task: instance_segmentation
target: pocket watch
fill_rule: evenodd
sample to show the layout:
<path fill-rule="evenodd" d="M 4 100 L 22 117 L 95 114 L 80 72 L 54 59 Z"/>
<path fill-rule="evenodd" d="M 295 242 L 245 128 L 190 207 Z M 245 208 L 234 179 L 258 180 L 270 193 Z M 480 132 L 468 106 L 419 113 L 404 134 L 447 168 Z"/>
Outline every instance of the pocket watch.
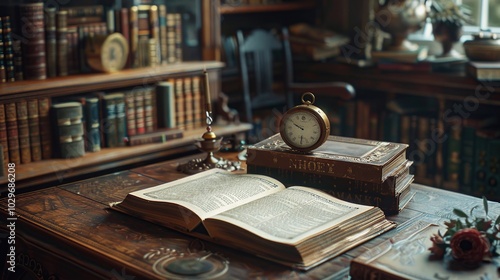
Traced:
<path fill-rule="evenodd" d="M 294 107 L 288 110 L 283 116 L 280 122 L 280 134 L 284 142 L 294 150 L 304 152 L 312 151 L 322 145 L 327 139 L 330 133 L 330 123 L 326 114 L 319 108 L 313 105 L 315 98 L 314 94 L 310 92 L 307 92 L 302 95 L 301 99 L 303 104 Z"/>
<path fill-rule="evenodd" d="M 86 45 L 85 52 L 88 65 L 93 69 L 102 72 L 115 72 L 124 68 L 128 58 L 129 49 L 127 41 L 123 35 L 119 33 L 115 33 L 108 35 L 101 34 L 91 35 L 86 38 Z"/>

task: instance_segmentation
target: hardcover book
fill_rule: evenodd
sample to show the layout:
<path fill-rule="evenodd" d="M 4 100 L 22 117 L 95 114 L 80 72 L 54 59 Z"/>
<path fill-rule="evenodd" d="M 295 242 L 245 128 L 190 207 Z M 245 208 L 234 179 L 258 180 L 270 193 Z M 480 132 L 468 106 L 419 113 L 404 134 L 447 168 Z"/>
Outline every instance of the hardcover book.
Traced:
<path fill-rule="evenodd" d="M 467 73 L 471 76 L 480 81 L 496 81 L 500 80 L 500 63 L 496 62 L 485 62 L 469 61 L 466 66 Z"/>
<path fill-rule="evenodd" d="M 295 185 L 299 185 L 311 187 L 324 191 L 340 199 L 355 203 L 380 207 L 386 214 L 391 214 L 398 213 L 406 204 L 411 199 L 410 186 L 414 179 L 413 175 L 409 174 L 409 168 L 413 162 L 407 161 L 397 169 L 382 183 L 373 183 L 319 174 L 301 172 L 273 167 L 265 167 L 247 164 L 247 173 L 265 175 L 273 177 L 288 186 Z"/>
<path fill-rule="evenodd" d="M 248 147 L 248 151 L 247 164 L 252 165 L 264 166 L 292 170 L 292 171 L 319 174 L 379 184 L 385 181 L 394 169 L 398 167 L 406 161 L 406 150 L 409 145 L 400 143 L 376 141 L 336 136 L 329 136 L 326 142 L 320 147 L 308 154 L 300 153 L 294 151 L 286 145 L 279 134 L 276 134 L 256 144 Z"/>
<path fill-rule="evenodd" d="M 382 211 L 376 207 L 359 205 L 342 201 L 316 189 L 304 187 L 293 187 L 287 188 L 277 180 L 267 176 L 244 174 L 235 174 L 219 169 L 212 169 L 176 181 L 130 193 L 120 202 L 111 204 L 112 208 L 170 228 L 248 252 L 298 269 L 309 269 L 362 243 L 393 228 L 395 224 L 386 220 Z"/>
<path fill-rule="evenodd" d="M 384 280 L 421 279 L 495 279 L 498 277 L 499 259 L 494 259 L 490 264 L 484 264 L 477 268 L 468 270 L 461 268 L 452 269 L 452 261 L 434 260 L 430 258 L 431 252 L 427 249 L 433 246 L 430 237 L 439 231 L 445 232 L 446 228 L 440 226 L 436 223 L 431 223 L 424 221 L 418 221 L 410 225 L 399 232 L 395 236 L 355 258 L 351 261 L 350 268 L 350 275 L 353 280 L 361 279 Z"/>

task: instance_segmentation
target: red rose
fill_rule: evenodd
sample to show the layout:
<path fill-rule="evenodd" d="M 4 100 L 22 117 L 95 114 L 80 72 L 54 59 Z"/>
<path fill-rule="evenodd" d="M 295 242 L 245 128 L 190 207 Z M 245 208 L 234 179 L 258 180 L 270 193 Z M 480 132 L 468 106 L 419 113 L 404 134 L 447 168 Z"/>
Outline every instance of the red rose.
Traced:
<path fill-rule="evenodd" d="M 450 246 L 452 251 L 452 255 L 455 260 L 471 264 L 477 264 L 482 261 L 484 256 L 488 254 L 490 245 L 488 241 L 478 230 L 471 228 L 467 228 L 458 231 L 453 235 L 450 241 Z"/>

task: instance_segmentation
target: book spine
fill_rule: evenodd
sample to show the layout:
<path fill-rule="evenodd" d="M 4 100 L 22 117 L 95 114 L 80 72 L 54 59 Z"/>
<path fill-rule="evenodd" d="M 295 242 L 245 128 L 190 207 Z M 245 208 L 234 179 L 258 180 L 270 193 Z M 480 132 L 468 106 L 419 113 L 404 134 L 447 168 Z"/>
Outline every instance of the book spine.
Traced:
<path fill-rule="evenodd" d="M 170 65 L 170 63 L 175 63 L 176 61 L 176 55 L 175 57 L 176 50 L 175 39 L 176 41 L 175 26 L 175 15 L 172 13 L 167 13 L 167 61 Z"/>
<path fill-rule="evenodd" d="M 201 88 L 200 84 L 201 78 L 200 76 L 193 76 L 192 79 L 193 104 L 193 116 L 194 126 L 195 128 L 204 127 L 205 125 L 205 119 L 204 102 L 204 98 L 202 97 Z"/>
<path fill-rule="evenodd" d="M 2 147 L 4 152 L 3 153 L 3 158 L 0 158 L 1 159 L 3 160 L 3 166 L 7 166 L 9 162 L 9 156 L 8 152 L 9 150 L 8 141 L 7 128 L 6 119 L 5 104 L 0 104 L 0 144 Z"/>
<path fill-rule="evenodd" d="M 143 88 L 139 89 L 134 92 L 135 102 L 135 114 L 136 128 L 137 134 L 143 134 L 146 132 L 145 123 L 144 101 L 144 93 Z"/>
<path fill-rule="evenodd" d="M 461 145 L 461 136 L 462 124 L 457 122 L 449 125 L 447 130 L 449 137 L 445 143 L 446 147 L 446 151 L 444 160 L 445 170 L 445 180 L 443 186 L 447 189 L 457 191 L 459 190 L 459 183 L 460 161 L 461 153 L 460 149 Z"/>
<path fill-rule="evenodd" d="M 56 7 L 49 7 L 45 9 L 45 25 L 46 55 L 47 77 L 53 77 L 57 76 L 57 42 L 56 19 Z"/>
<path fill-rule="evenodd" d="M 120 95 L 116 97 L 116 103 L 115 101 L 116 107 L 116 136 L 117 140 L 116 144 L 118 147 L 123 146 L 125 145 L 126 133 L 127 129 L 126 126 L 126 109 L 125 98 L 123 94 L 120 94 Z"/>
<path fill-rule="evenodd" d="M 191 82 L 191 78 L 186 76 L 183 80 L 183 85 L 184 107 L 184 111 L 185 129 L 188 130 L 192 130 L 194 127 L 194 112 L 193 95 Z"/>
<path fill-rule="evenodd" d="M 64 102 L 52 105 L 51 114 L 52 123 L 55 127 L 53 140 L 53 148 L 56 157 L 68 159 L 69 158 L 75 158 L 83 156 L 85 152 L 83 119 L 83 108 L 81 102 Z"/>
<path fill-rule="evenodd" d="M 149 10 L 149 27 L 150 31 L 149 56 L 150 56 L 149 63 L 150 66 L 158 66 L 161 62 L 160 36 L 159 21 L 159 13 L 157 5 L 152 5 Z"/>
<path fill-rule="evenodd" d="M 459 171 L 460 179 L 459 177 L 461 192 L 468 194 L 470 194 L 472 190 L 474 173 L 474 165 L 475 143 L 475 138 L 476 130 L 474 127 L 464 126 L 461 132 L 461 152 L 460 173 Z"/>
<path fill-rule="evenodd" d="M 180 13 L 176 13 L 174 14 L 175 26 L 175 52 L 174 56 L 175 58 L 175 62 L 179 62 L 183 61 L 183 52 L 182 45 L 183 41 L 182 26 L 182 18 Z"/>
<path fill-rule="evenodd" d="M 161 60 L 161 64 L 166 64 L 168 60 L 167 51 L 167 9 L 165 5 L 161 4 L 160 4 L 158 9 L 159 13 L 159 28 L 160 44 Z"/>
<path fill-rule="evenodd" d="M 135 98 L 134 91 L 130 90 L 125 93 L 126 113 L 127 135 L 129 138 L 137 134 L 136 123 L 135 101 Z"/>
<path fill-rule="evenodd" d="M 255 164 L 255 165 L 271 167 L 275 167 L 296 172 L 303 172 L 328 175 L 329 176 L 340 177 L 369 182 L 381 183 L 383 180 L 382 168 L 379 166 L 371 166 L 369 167 L 362 163 L 333 161 L 328 159 L 316 157 L 309 157 L 306 155 L 284 152 L 264 150 L 250 146 L 248 148 L 247 165 Z"/>
<path fill-rule="evenodd" d="M 102 104 L 103 111 L 102 115 L 103 117 L 101 126 L 103 130 L 104 142 L 105 147 L 117 147 L 117 139 L 116 116 L 116 107 L 115 100 L 106 96 L 103 97 Z"/>
<path fill-rule="evenodd" d="M 90 98 L 86 98 L 84 111 L 86 127 L 86 145 L 85 150 L 91 152 L 96 152 L 101 150 L 100 130 L 99 103 L 99 98 L 94 98 L 88 97 Z"/>
<path fill-rule="evenodd" d="M 30 99 L 27 104 L 28 108 L 28 114 L 29 132 L 31 148 L 31 157 L 32 161 L 38 161 L 42 160 L 42 154 L 40 134 L 40 125 L 39 110 L 38 99 Z"/>
<path fill-rule="evenodd" d="M 396 188 L 403 178 L 409 173 L 407 169 L 394 176 L 390 176 L 382 183 L 375 183 L 356 180 L 340 177 L 331 176 L 324 174 L 319 174 L 304 172 L 299 172 L 287 169 L 282 169 L 274 167 L 261 166 L 252 164 L 247 164 L 247 173 L 252 174 L 257 174 L 270 176 L 288 186 L 301 185 L 341 192 L 347 192 L 361 194 L 373 194 L 387 196 L 392 196 L 396 195 Z"/>
<path fill-rule="evenodd" d="M 120 29 L 120 31 L 119 31 L 124 37 L 129 44 L 131 39 L 130 36 L 130 23 L 129 21 L 130 17 L 128 8 L 121 8 L 119 11 L 119 21 L 118 25 Z M 129 68 L 131 64 L 131 57 L 130 53 L 131 51 L 129 48 L 129 54 L 125 68 Z"/>
<path fill-rule="evenodd" d="M 21 159 L 21 163 L 24 164 L 32 162 L 31 161 L 30 136 L 29 129 L 28 114 L 27 101 L 23 100 L 16 103 L 16 108 L 18 127 L 19 147 Z"/>
<path fill-rule="evenodd" d="M 174 80 L 175 105 L 175 111 L 176 121 L 177 127 L 184 130 L 186 129 L 185 110 L 184 93 L 183 86 L 183 82 L 182 78 L 178 78 Z"/>
<path fill-rule="evenodd" d="M 8 141 L 8 150 L 10 162 L 17 164 L 21 164 L 21 159 L 19 147 L 19 137 L 16 107 L 16 103 L 13 102 L 5 104 L 6 122 L 7 133 Z"/>
<path fill-rule="evenodd" d="M 68 15 L 67 11 L 58 11 L 56 14 L 57 51 L 57 70 L 58 76 L 68 76 L 68 53 L 69 43 L 67 37 L 68 25 L 67 21 Z"/>
<path fill-rule="evenodd" d="M 15 79 L 16 81 L 20 81 L 24 80 L 23 64 L 22 51 L 22 45 L 20 40 L 13 40 L 14 64 L 14 71 Z"/>
<path fill-rule="evenodd" d="M 6 82 L 12 82 L 16 81 L 15 76 L 14 55 L 12 35 L 11 20 L 9 16 L 2 17 L 3 27 L 3 31 L 4 61 L 6 77 Z"/>
<path fill-rule="evenodd" d="M 416 141 L 416 147 L 418 158 L 414 159 L 415 163 L 415 173 L 414 173 L 417 178 L 428 178 L 427 169 L 428 171 L 427 164 L 427 160 L 426 162 L 427 155 L 425 143 L 429 134 L 429 118 L 422 116 L 418 116 L 416 122 L 417 120 L 416 127 L 416 138 L 412 141 Z"/>
<path fill-rule="evenodd" d="M 3 24 L 3 21 L 1 17 L 0 18 L 0 83 L 6 83 L 7 81 L 6 76 L 6 72 L 4 60 L 5 59 L 4 46 Z M 5 150 L 4 154 L 8 154 L 8 152 L 5 148 L 4 150 Z"/>
<path fill-rule="evenodd" d="M 43 97 L 38 100 L 39 109 L 40 129 L 41 148 L 42 154 L 42 159 L 48 159 L 52 157 L 52 137 L 51 132 L 52 128 L 50 118 L 50 113 L 51 101 L 49 97 Z"/>
<path fill-rule="evenodd" d="M 91 17 L 99 17 L 102 19 L 104 15 L 104 6 L 102 5 L 85 5 L 87 6 L 82 6 L 64 7 L 60 9 L 63 10 L 67 13 L 69 18 Z"/>
<path fill-rule="evenodd" d="M 46 79 L 47 75 L 46 68 L 45 32 L 44 23 L 44 8 L 43 3 L 20 4 L 20 18 L 23 19 L 21 23 L 22 36 L 23 38 L 22 43 L 24 71 L 24 78 L 27 80 L 35 80 Z"/>
<path fill-rule="evenodd" d="M 68 42 L 68 59 L 67 57 L 68 73 L 69 75 L 74 74 L 76 74 L 80 72 L 79 60 L 79 54 L 78 35 L 78 31 L 76 26 L 67 29 L 66 37 Z"/>
<path fill-rule="evenodd" d="M 172 128 L 176 127 L 176 118 L 175 105 L 174 88 L 173 83 L 169 82 L 159 82 L 156 87 L 157 109 L 158 123 L 158 127 L 163 128 Z"/>
<path fill-rule="evenodd" d="M 129 13 L 129 18 L 130 44 L 129 48 L 130 52 L 129 52 L 131 64 L 132 68 L 136 68 L 139 67 L 138 48 L 139 39 L 138 22 L 138 6 L 134 6 L 130 8 Z"/>
<path fill-rule="evenodd" d="M 144 111 L 145 129 L 146 133 L 153 132 L 156 128 L 156 123 L 154 113 L 154 109 L 156 104 L 155 89 L 154 87 L 146 87 L 144 90 Z"/>

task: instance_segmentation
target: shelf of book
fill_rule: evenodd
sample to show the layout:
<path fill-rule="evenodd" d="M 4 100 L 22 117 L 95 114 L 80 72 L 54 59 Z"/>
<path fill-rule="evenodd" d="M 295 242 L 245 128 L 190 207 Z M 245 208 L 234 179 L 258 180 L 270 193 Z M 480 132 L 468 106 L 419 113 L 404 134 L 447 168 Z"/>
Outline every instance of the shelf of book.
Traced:
<path fill-rule="evenodd" d="M 294 2 L 290 2 L 271 4 L 253 4 L 255 5 L 247 4 L 241 5 L 239 6 L 226 4 L 220 6 L 220 14 L 238 14 L 249 13 L 272 12 L 289 11 L 307 9 L 312 9 L 316 7 L 315 1 L 296 1 Z"/>
<path fill-rule="evenodd" d="M 500 82 L 496 81 L 487 81 L 479 82 L 471 77 L 462 72 L 454 73 L 426 73 L 397 71 L 391 72 L 385 72 L 373 67 L 362 68 L 335 62 L 314 63 L 310 62 L 297 62 L 295 65 L 296 71 L 301 71 L 303 79 L 314 80 L 318 80 L 331 79 L 332 75 L 338 80 L 351 83 L 356 89 L 365 90 L 373 90 L 393 93 L 414 95 L 427 97 L 440 98 L 447 100 L 463 101 L 467 97 L 478 95 L 477 101 L 482 103 L 500 105 L 500 95 L 491 93 L 500 90 Z"/>
<path fill-rule="evenodd" d="M 120 88 L 141 85 L 153 84 L 171 77 L 201 74 L 204 69 L 211 72 L 224 66 L 223 62 L 213 61 L 198 61 L 196 62 L 187 62 L 151 67 L 124 70 L 114 73 L 103 73 L 81 74 L 63 77 L 56 77 L 43 80 L 29 80 L 0 84 L 0 100 L 5 99 L 29 97 L 34 97 L 44 95 L 54 96 L 68 94 L 74 94 L 98 90 Z"/>
<path fill-rule="evenodd" d="M 16 165 L 16 190 L 20 191 L 24 188 L 36 186 L 51 183 L 56 183 L 61 184 L 69 181 L 74 177 L 106 170 L 111 170 L 127 166 L 135 165 L 161 158 L 177 155 L 197 150 L 194 144 L 196 139 L 201 137 L 206 128 L 200 128 L 184 132 L 182 138 L 170 139 L 163 143 L 146 144 L 130 147 L 103 148 L 100 152 L 87 153 L 82 157 L 70 159 L 60 159 L 56 158 L 34 162 L 27 164 Z M 245 132 L 251 129 L 251 124 L 242 123 L 240 124 L 214 126 L 213 130 L 220 136 L 226 136 Z M 0 178 L 0 185 L 4 185 L 0 190 L 2 194 L 6 189 L 8 181 L 6 175 Z"/>

